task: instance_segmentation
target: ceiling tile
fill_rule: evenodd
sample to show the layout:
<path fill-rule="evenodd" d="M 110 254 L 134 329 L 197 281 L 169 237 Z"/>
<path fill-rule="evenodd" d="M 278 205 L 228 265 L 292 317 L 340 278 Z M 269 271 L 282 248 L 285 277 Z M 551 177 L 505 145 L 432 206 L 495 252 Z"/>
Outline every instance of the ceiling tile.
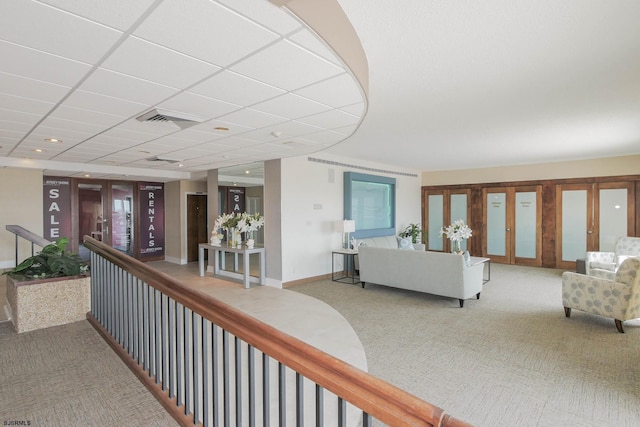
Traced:
<path fill-rule="evenodd" d="M 325 129 L 324 128 L 300 122 L 300 121 L 293 120 L 281 123 L 274 127 L 274 131 L 278 132 L 278 131 L 282 132 L 282 138 L 287 137 L 304 135 L 318 132 Z"/>
<path fill-rule="evenodd" d="M 33 79 L 69 87 L 73 86 L 91 69 L 90 65 L 79 62 L 9 43 L 0 40 L 0 58 L 11 58 L 11 60 L 6 60 L 0 61 L 0 71 Z"/>
<path fill-rule="evenodd" d="M 5 73 L 0 73 L 0 92 L 6 94 L 55 103 L 59 101 L 62 97 L 68 93 L 69 87 L 57 85 Z"/>
<path fill-rule="evenodd" d="M 188 91 L 212 98 L 232 103 L 249 106 L 285 93 L 283 90 L 230 71 L 226 70 L 218 73 L 192 88 Z"/>
<path fill-rule="evenodd" d="M 186 2 L 178 1 L 165 1 L 135 30 L 134 35 L 147 40 L 152 40 L 156 43 L 174 50 L 219 66 L 225 67 L 259 49 L 279 38 L 276 34 L 264 28 L 219 4 L 208 0 L 191 0 Z M 168 31 L 167 22 L 180 29 L 178 31 Z"/>
<path fill-rule="evenodd" d="M 94 71 L 88 79 L 82 83 L 79 89 L 132 102 L 148 104 L 156 104 L 179 92 L 178 89 L 108 70 L 101 68 Z"/>
<path fill-rule="evenodd" d="M 260 128 L 284 122 L 287 120 L 286 118 L 265 113 L 248 108 L 220 117 L 222 118 L 220 119 L 241 125 L 251 126 L 256 128 Z"/>
<path fill-rule="evenodd" d="M 189 86 L 216 72 L 219 67 L 206 63 L 152 43 L 134 37 L 130 37 L 102 64 L 102 68 L 115 71 L 168 86 L 180 88 Z"/>
<path fill-rule="evenodd" d="M 263 1 L 255 2 L 231 0 L 219 0 L 218 2 L 225 5 L 230 8 L 235 10 L 246 17 L 282 35 L 288 34 L 302 26 L 298 19 L 289 14 L 287 10 L 274 4 L 270 1 Z"/>
<path fill-rule="evenodd" d="M 39 0 L 43 3 L 46 3 L 82 17 L 122 30 L 128 29 L 147 9 L 155 3 L 155 0 L 110 0 L 106 2 L 103 0 Z"/>
<path fill-rule="evenodd" d="M 331 49 L 310 30 L 305 27 L 304 28 L 288 37 L 288 39 L 311 51 L 338 66 L 343 67 L 341 60 L 333 50 Z"/>
<path fill-rule="evenodd" d="M 73 121 L 88 122 L 97 125 L 101 125 L 107 128 L 112 126 L 122 121 L 122 116 L 116 116 L 109 114 L 71 107 L 63 105 L 57 108 L 52 112 L 50 117 L 59 118 Z"/>
<path fill-rule="evenodd" d="M 92 63 L 102 58 L 111 47 L 121 36 L 121 32 L 39 3 L 33 1 L 13 0 L 3 0 L 3 8 L 11 8 L 11 13 L 0 13 L 0 39 L 49 53 L 87 63 Z M 46 37 L 41 36 L 46 33 Z"/>
<path fill-rule="evenodd" d="M 343 111 L 356 116 L 364 116 L 365 114 L 365 104 L 364 102 L 360 102 L 355 104 L 347 106 L 346 106 L 339 108 Z"/>
<path fill-rule="evenodd" d="M 70 107 L 97 112 L 109 114 L 115 116 L 119 116 L 123 118 L 140 114 L 147 109 L 147 105 L 139 103 L 135 103 L 115 98 L 84 91 L 76 90 L 65 100 L 64 105 Z"/>
<path fill-rule="evenodd" d="M 363 95 L 357 83 L 351 75 L 345 73 L 327 80 L 322 81 L 296 91 L 295 93 L 333 107 L 338 108 L 349 105 L 363 102 Z"/>
<path fill-rule="evenodd" d="M 70 129 L 83 132 L 87 134 L 95 134 L 100 132 L 104 130 L 104 126 L 94 124 L 87 122 L 74 121 L 70 120 L 62 119 L 57 117 L 47 116 L 39 125 L 38 129 L 47 128 L 52 128 L 60 130 L 66 130 Z"/>
<path fill-rule="evenodd" d="M 12 110 L 4 109 L 0 109 L 0 116 L 3 120 L 33 125 L 41 119 L 41 115 L 37 114 L 33 114 Z"/>
<path fill-rule="evenodd" d="M 343 69 L 313 54 L 286 40 L 281 41 L 263 50 L 231 67 L 232 70 L 283 89 L 293 91 L 318 81 L 332 77 L 343 72 Z"/>
<path fill-rule="evenodd" d="M 319 126 L 323 126 L 328 129 L 336 128 L 356 124 L 360 122 L 360 117 L 355 116 L 338 110 L 331 110 L 329 111 L 299 119 L 299 121 L 313 125 Z"/>
<path fill-rule="evenodd" d="M 331 109 L 331 107 L 294 94 L 289 93 L 252 106 L 253 109 L 291 119 L 295 119 L 323 112 Z"/>
<path fill-rule="evenodd" d="M 201 117 L 206 120 L 224 115 L 239 109 L 243 107 L 236 104 L 232 104 L 192 93 L 184 92 L 158 105 L 160 108 Z"/>
<path fill-rule="evenodd" d="M 15 96 L 0 93 L 0 109 L 13 110 L 31 114 L 43 115 L 50 111 L 54 105 L 53 103 Z"/>
<path fill-rule="evenodd" d="M 31 124 L 17 122 L 0 120 L 0 136 L 6 131 L 14 132 L 18 132 L 23 134 L 30 130 L 32 126 Z M 1 117 L 5 118 L 2 115 Z"/>

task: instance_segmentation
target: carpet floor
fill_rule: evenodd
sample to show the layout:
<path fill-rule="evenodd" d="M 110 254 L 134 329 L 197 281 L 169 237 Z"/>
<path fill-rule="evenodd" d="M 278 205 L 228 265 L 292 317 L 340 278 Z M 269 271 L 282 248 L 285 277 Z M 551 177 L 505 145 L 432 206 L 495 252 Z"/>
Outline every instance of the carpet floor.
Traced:
<path fill-rule="evenodd" d="M 294 286 L 288 289 L 315 297 L 330 304 L 348 320 L 364 345 L 370 373 L 444 409 L 453 416 L 478 426 L 640 426 L 640 320 L 625 321 L 625 334 L 618 333 L 612 320 L 574 310 L 570 319 L 565 318 L 561 300 L 561 270 L 493 264 L 490 283 L 485 284 L 480 300 L 469 299 L 461 309 L 457 300 L 370 284 L 363 289 L 358 285 L 324 281 Z"/>

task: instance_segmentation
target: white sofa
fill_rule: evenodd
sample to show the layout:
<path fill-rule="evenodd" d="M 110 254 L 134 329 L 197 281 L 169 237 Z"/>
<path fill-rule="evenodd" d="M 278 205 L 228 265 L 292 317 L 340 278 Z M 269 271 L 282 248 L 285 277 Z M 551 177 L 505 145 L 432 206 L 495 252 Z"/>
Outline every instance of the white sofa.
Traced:
<path fill-rule="evenodd" d="M 455 254 L 425 251 L 401 250 L 394 248 L 375 247 L 367 245 L 359 247 L 358 251 L 360 280 L 363 288 L 367 282 L 448 297 L 457 298 L 461 308 L 464 304 L 464 300 L 475 296 L 479 299 L 483 284 L 483 274 L 484 264 L 481 263 L 467 267 L 463 256 Z"/>

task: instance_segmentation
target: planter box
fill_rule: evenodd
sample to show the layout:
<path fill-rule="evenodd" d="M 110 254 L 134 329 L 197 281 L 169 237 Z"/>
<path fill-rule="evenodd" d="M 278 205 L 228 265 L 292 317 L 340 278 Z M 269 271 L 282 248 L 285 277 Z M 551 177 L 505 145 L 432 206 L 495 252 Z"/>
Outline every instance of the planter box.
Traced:
<path fill-rule="evenodd" d="M 6 292 L 7 302 L 11 310 L 11 317 L 15 330 L 19 333 L 70 323 L 86 319 L 86 315 L 90 310 L 90 276 L 80 276 L 30 281 L 17 281 L 9 276 L 7 280 L 7 288 Z"/>

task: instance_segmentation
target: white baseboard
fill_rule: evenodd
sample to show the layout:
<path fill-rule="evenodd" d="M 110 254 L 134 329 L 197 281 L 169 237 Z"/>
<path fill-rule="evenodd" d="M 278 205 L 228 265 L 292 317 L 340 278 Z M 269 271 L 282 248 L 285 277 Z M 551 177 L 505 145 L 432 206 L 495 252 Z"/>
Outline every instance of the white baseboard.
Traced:
<path fill-rule="evenodd" d="M 168 262 L 176 264 L 183 265 L 187 264 L 187 263 L 186 259 L 179 258 L 175 257 L 171 257 L 165 256 L 165 261 Z"/>

